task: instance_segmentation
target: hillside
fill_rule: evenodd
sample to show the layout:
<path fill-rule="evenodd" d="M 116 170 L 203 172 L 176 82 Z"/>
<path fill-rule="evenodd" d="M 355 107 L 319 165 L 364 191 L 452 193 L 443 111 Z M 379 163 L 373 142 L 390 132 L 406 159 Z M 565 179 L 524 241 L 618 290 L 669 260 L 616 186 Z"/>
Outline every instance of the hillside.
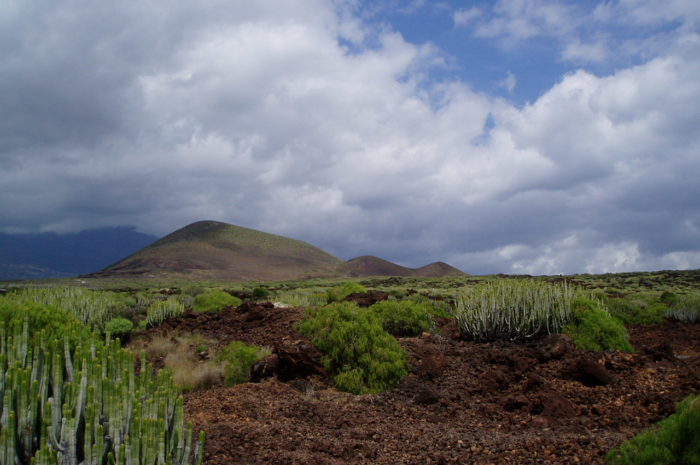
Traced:
<path fill-rule="evenodd" d="M 213 221 L 201 221 L 189 225 L 170 234 L 138 252 L 92 275 L 94 277 L 135 276 L 158 277 L 181 277 L 190 279 L 239 280 L 286 280 L 333 276 L 341 260 L 305 242 L 246 228 Z"/>
<path fill-rule="evenodd" d="M 372 276 L 408 276 L 437 277 L 463 275 L 464 273 L 444 263 L 434 263 L 418 269 L 407 268 L 374 256 L 363 256 L 344 262 L 330 254 L 305 242 L 234 225 L 213 221 L 200 221 L 180 229 L 97 273 L 92 273 L 90 277 L 143 277 L 167 279 L 251 281 L 277 281 L 313 278 L 363 277 Z"/>
<path fill-rule="evenodd" d="M 362 256 L 349 260 L 342 264 L 339 270 L 340 274 L 356 277 L 383 276 L 411 276 L 412 270 L 408 268 L 398 265 L 386 260 L 373 256 Z"/>
<path fill-rule="evenodd" d="M 362 256 L 350 260 L 342 264 L 339 270 L 342 274 L 354 277 L 387 276 L 416 277 L 434 277 L 457 276 L 464 276 L 465 273 L 443 262 L 435 262 L 420 268 L 415 269 L 404 267 L 383 259 L 373 256 Z"/>
<path fill-rule="evenodd" d="M 437 277 L 460 276 L 464 276 L 466 273 L 444 262 L 435 262 L 423 267 L 413 270 L 413 276 L 420 277 Z"/>

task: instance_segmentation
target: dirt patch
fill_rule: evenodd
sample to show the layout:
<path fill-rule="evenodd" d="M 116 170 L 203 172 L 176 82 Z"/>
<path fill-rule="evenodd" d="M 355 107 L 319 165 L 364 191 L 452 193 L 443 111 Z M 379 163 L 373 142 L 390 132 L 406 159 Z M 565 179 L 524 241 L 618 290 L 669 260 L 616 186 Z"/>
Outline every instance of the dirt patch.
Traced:
<path fill-rule="evenodd" d="M 322 372 L 311 370 L 306 378 L 279 376 L 263 376 L 261 381 L 228 388 L 218 387 L 186 394 L 187 417 L 207 433 L 205 464 L 452 464 L 603 464 L 606 451 L 672 412 L 677 402 L 700 389 L 700 325 L 667 324 L 634 327 L 629 332 L 637 353 L 585 353 L 574 348 L 566 337 L 556 336 L 529 343 L 477 343 L 458 340 L 453 323 L 442 319 L 440 333 L 399 340 L 410 354 L 411 373 L 395 390 L 375 395 L 356 396 L 335 391 L 322 382 Z M 158 332 L 195 332 L 224 344 L 236 339 L 269 347 L 284 347 L 289 357 L 306 358 L 303 338 L 293 330 L 304 311 L 298 308 L 276 309 L 266 305 L 243 309 L 231 309 L 219 314 L 186 314 L 184 318 L 166 322 Z M 280 357 L 267 361 L 279 371 Z"/>

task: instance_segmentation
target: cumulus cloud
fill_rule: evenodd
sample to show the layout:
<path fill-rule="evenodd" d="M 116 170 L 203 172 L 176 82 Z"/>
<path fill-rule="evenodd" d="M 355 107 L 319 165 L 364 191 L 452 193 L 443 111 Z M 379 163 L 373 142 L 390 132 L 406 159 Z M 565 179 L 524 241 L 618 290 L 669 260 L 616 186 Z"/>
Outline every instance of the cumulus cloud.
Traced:
<path fill-rule="evenodd" d="M 535 101 L 522 107 L 473 91 L 467 83 L 426 79 L 442 55 L 434 46 L 408 43 L 398 32 L 361 19 L 353 2 L 273 0 L 242 6 L 225 2 L 161 4 L 126 1 L 104 7 L 76 0 L 52 8 L 27 0 L 6 3 L 0 42 L 1 169 L 0 231 L 74 231 L 89 227 L 133 224 L 143 231 L 164 234 L 199 218 L 220 220 L 307 240 L 347 259 L 368 252 L 415 267 L 442 258 L 470 272 L 564 273 L 700 266 L 699 148 L 700 44 L 691 31 L 676 36 L 677 47 L 660 51 L 644 62 L 603 77 L 581 70 L 567 75 Z M 522 12 L 524 23 L 511 31 L 521 37 L 570 32 L 570 6 L 556 2 L 500 1 L 498 13 L 513 20 Z M 506 24 L 483 24 L 480 35 L 502 34 Z M 581 56 L 594 53 L 584 47 L 570 53 Z M 515 87 L 514 75 L 505 85 Z"/>

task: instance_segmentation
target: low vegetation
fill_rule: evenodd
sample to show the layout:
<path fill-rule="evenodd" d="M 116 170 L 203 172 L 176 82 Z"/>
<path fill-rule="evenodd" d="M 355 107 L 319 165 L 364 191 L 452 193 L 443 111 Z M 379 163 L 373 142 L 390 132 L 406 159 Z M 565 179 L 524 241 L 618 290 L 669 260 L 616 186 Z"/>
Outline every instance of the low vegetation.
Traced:
<path fill-rule="evenodd" d="M 374 312 L 381 322 L 382 326 L 386 331 L 395 336 L 416 336 L 430 329 L 433 325 L 433 320 L 434 310 L 432 305 L 411 300 L 388 300 L 376 303 L 370 307 L 370 311 Z"/>
<path fill-rule="evenodd" d="M 113 337 L 118 337 L 123 340 L 129 336 L 134 326 L 132 322 L 125 318 L 114 318 L 108 322 L 105 326 L 105 333 L 110 335 Z"/>
<path fill-rule="evenodd" d="M 590 298 L 579 297 L 573 301 L 572 306 L 575 313 L 571 323 L 565 327 L 565 332 L 570 335 L 577 347 L 584 350 L 601 351 L 613 349 L 625 352 L 632 352 L 633 348 L 629 341 L 628 333 L 622 322 L 612 316 L 605 310 L 600 301 Z"/>
<path fill-rule="evenodd" d="M 576 291 L 566 283 L 554 284 L 527 279 L 529 280 L 496 280 L 479 285 L 469 292 L 457 298 L 455 314 L 463 336 L 474 341 L 489 341 L 499 339 L 526 339 L 546 334 L 559 333 L 571 320 L 573 316 L 571 304 Z"/>
<path fill-rule="evenodd" d="M 356 394 L 361 394 L 379 392 L 396 386 L 408 373 L 407 356 L 405 351 L 391 335 L 383 329 L 380 319 L 370 310 L 357 307 L 354 303 L 344 302 L 308 309 L 298 328 L 301 333 L 307 337 L 325 354 L 324 363 L 327 369 L 333 374 L 333 378 L 338 389 Z"/>
<path fill-rule="evenodd" d="M 127 303 L 124 297 L 112 292 L 99 292 L 77 287 L 50 287 L 52 288 L 28 289 L 13 293 L 5 298 L 11 300 L 16 306 L 32 302 L 45 307 L 56 309 L 56 311 L 66 311 L 74 315 L 77 319 L 91 328 L 102 332 L 106 323 L 127 307 Z"/>
<path fill-rule="evenodd" d="M 696 395 L 687 398 L 679 404 L 674 414 L 660 422 L 656 427 L 643 432 L 622 444 L 619 448 L 611 450 L 607 455 L 607 462 L 611 465 L 657 465 L 661 464 L 676 465 L 695 465 L 700 464 L 700 396 Z"/>
<path fill-rule="evenodd" d="M 185 307 L 180 301 L 174 298 L 167 298 L 169 299 L 154 302 L 148 308 L 145 321 L 148 327 L 155 327 L 159 325 L 168 318 L 181 316 L 185 311 Z"/>
<path fill-rule="evenodd" d="M 700 322 L 700 295 L 696 294 L 679 296 L 678 298 L 670 307 L 665 314 L 668 318 L 687 323 L 696 323 Z"/>
<path fill-rule="evenodd" d="M 611 315 L 619 320 L 625 325 L 660 324 L 664 323 L 664 317 L 667 310 L 667 305 L 661 302 L 649 303 L 640 299 L 622 299 L 616 298 L 614 299 L 608 299 L 606 305 Z"/>
<path fill-rule="evenodd" d="M 327 302 L 329 303 L 342 301 L 346 297 L 351 294 L 356 293 L 363 293 L 368 291 L 363 285 L 355 282 L 349 281 L 342 284 L 342 285 L 330 288 L 327 292 Z"/>
<path fill-rule="evenodd" d="M 242 302 L 240 299 L 225 292 L 220 290 L 212 290 L 207 292 L 196 295 L 194 301 L 193 310 L 197 312 L 218 312 L 230 307 L 238 307 Z"/>
<path fill-rule="evenodd" d="M 183 287 L 139 288 L 126 293 L 97 291 L 76 287 L 11 290 L 0 302 L 0 463 L 41 464 L 171 463 L 188 464 L 202 461 L 202 440 L 195 445 L 191 429 L 184 425 L 181 393 L 220 384 L 232 385 L 248 381 L 252 364 L 271 352 L 265 348 L 236 341 L 216 352 L 217 343 L 192 334 L 157 336 L 141 331 L 134 332 L 132 354 L 120 348 L 120 342 L 128 338 L 137 322 L 140 329 L 159 326 L 165 319 L 182 315 L 186 309 L 212 313 L 240 305 L 241 300 L 221 290 L 208 290 L 222 283 L 199 283 Z M 568 333 L 579 349 L 633 351 L 625 325 L 663 324 L 669 319 L 691 324 L 700 322 L 700 299 L 694 274 L 678 285 L 656 286 L 664 272 L 658 274 L 580 275 L 574 279 L 461 277 L 427 280 L 412 278 L 375 278 L 356 282 L 336 280 L 241 285 L 255 299 L 268 299 L 308 308 L 297 329 L 325 354 L 323 362 L 338 389 L 356 394 L 377 393 L 397 386 L 408 373 L 407 354 L 394 337 L 412 337 L 433 329 L 436 317 L 455 317 L 463 337 L 474 341 L 521 340 L 553 333 Z M 607 454 L 609 464 L 700 463 L 697 438 L 700 434 L 700 395 L 682 402 L 674 415 Z M 392 298 L 364 309 L 342 300 L 351 293 L 367 291 L 367 287 L 389 291 Z M 144 362 L 137 371 L 133 354 L 142 350 L 166 368 L 157 374 Z"/>
<path fill-rule="evenodd" d="M 224 369 L 224 381 L 227 386 L 248 382 L 250 379 L 251 366 L 255 363 L 272 352 L 268 349 L 253 345 L 249 345 L 239 341 L 233 341 L 224 348 L 218 359 L 223 363 Z"/>
<path fill-rule="evenodd" d="M 203 458 L 203 435 L 193 447 L 192 430 L 184 425 L 183 399 L 178 395 L 166 370 L 154 377 L 152 369 L 143 362 L 137 376 L 133 355 L 119 346 L 118 342 L 102 343 L 97 336 L 82 339 L 72 348 L 68 342 L 71 338 L 50 337 L 44 330 L 30 336 L 28 319 L 15 319 L 0 324 L 0 387 L 2 428 L 0 432 L 0 464 L 77 464 L 130 463 L 135 465 L 159 463 L 201 463 Z"/>

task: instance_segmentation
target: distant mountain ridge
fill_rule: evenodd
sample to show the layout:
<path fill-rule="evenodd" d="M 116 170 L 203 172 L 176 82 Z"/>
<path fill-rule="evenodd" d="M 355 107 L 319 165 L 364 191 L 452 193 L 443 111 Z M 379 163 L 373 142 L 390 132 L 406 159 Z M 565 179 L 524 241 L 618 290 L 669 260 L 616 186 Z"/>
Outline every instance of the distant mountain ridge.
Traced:
<path fill-rule="evenodd" d="M 443 262 L 435 262 L 420 268 L 415 269 L 401 266 L 386 260 L 373 256 L 362 256 L 347 261 L 341 266 L 340 270 L 345 274 L 355 277 L 386 276 L 417 277 L 431 277 L 462 276 L 466 274 L 462 271 Z"/>
<path fill-rule="evenodd" d="M 202 279 L 252 281 L 277 281 L 316 278 L 382 276 L 429 276 L 433 277 L 463 275 L 462 271 L 441 262 L 437 262 L 418 269 L 407 268 L 376 257 L 364 256 L 346 262 L 306 242 L 251 229 L 215 221 L 199 221 L 178 230 L 91 276 L 96 277 L 179 277 L 185 279 Z"/>
<path fill-rule="evenodd" d="M 26 234 L 8 234 L 0 233 L 0 280 L 36 279 L 66 277 L 89 273 L 99 270 L 129 254 L 135 252 L 156 240 L 156 236 L 138 232 L 132 227 L 109 227 L 64 234 L 50 233 Z"/>

